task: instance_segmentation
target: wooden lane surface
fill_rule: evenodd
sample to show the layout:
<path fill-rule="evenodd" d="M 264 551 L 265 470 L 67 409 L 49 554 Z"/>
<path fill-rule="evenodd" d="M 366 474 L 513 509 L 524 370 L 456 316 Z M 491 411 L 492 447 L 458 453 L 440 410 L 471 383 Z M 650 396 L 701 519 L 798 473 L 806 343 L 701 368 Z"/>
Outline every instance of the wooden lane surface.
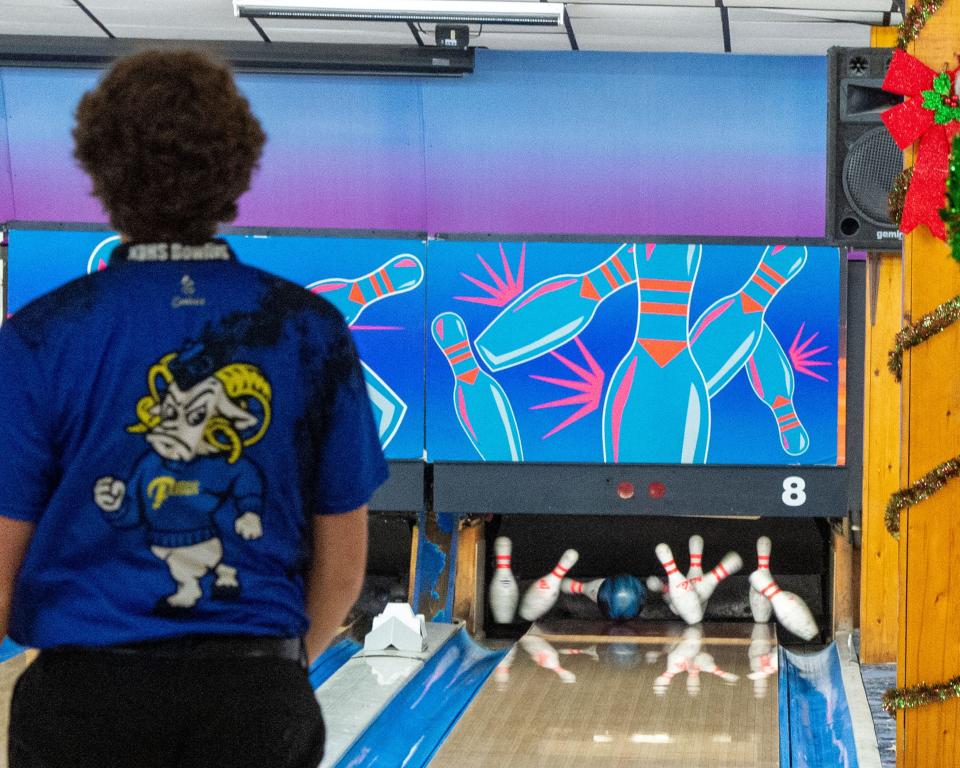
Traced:
<path fill-rule="evenodd" d="M 637 637 L 606 637 L 607 642 L 582 642 L 591 634 L 577 627 L 576 642 L 551 633 L 551 641 L 564 668 L 577 676 L 574 683 L 564 683 L 555 672 L 540 667 L 519 644 L 506 682 L 498 682 L 495 675 L 487 682 L 431 762 L 431 768 L 583 768 L 689 768 L 694 765 L 715 768 L 779 768 L 777 674 L 766 677 L 764 698 L 755 697 L 754 682 L 745 677 L 750 671 L 748 656 L 750 625 L 745 642 L 741 627 L 728 634 L 722 625 L 706 625 L 702 650 L 712 655 L 717 666 L 741 676 L 733 686 L 701 672 L 700 691 L 695 697 L 688 693 L 686 673 L 677 674 L 662 697 L 654 694 L 654 681 L 666 667 L 665 639 L 677 643 L 682 629 L 653 628 L 646 644 Z M 580 651 L 574 655 L 563 654 L 564 650 Z"/>
<path fill-rule="evenodd" d="M 900 638 L 898 650 L 898 682 L 901 686 L 943 681 L 960 673 L 960 481 L 954 480 L 933 496 L 902 515 L 900 545 Z M 938 464 L 960 453 L 960 378 L 957 374 L 957 362 L 960 358 L 960 329 L 953 327 L 921 345 L 906 356 L 902 403 L 904 442 L 903 481 L 913 482 Z M 955 700 L 903 712 L 898 718 L 898 766 L 909 768 L 960 766 L 960 704 Z M 949 248 L 921 226 L 904 239 L 904 307 L 914 320 L 960 292 L 960 268 L 949 256 Z M 946 0 L 910 47 L 910 52 L 936 70 L 957 65 L 956 55 L 960 47 L 960 0 Z"/>

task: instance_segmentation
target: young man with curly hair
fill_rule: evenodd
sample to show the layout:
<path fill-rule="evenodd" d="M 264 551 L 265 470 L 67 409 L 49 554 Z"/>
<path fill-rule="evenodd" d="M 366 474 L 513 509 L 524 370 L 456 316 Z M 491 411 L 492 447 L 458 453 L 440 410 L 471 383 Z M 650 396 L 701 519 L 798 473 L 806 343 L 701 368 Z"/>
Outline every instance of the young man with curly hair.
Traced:
<path fill-rule="evenodd" d="M 10 768 L 317 767 L 323 754 L 323 720 L 308 680 L 305 665 L 326 647 L 360 591 L 365 568 L 367 502 L 387 473 L 352 337 L 334 307 L 299 286 L 241 264 L 226 243 L 213 237 L 220 223 L 232 220 L 259 160 L 265 136 L 227 68 L 197 53 L 151 51 L 118 62 L 78 104 L 75 153 L 122 239 L 103 271 L 76 280 L 24 307 L 0 328 L 0 486 L 0 633 L 42 651 L 16 684 L 11 710 L 9 748 Z"/>

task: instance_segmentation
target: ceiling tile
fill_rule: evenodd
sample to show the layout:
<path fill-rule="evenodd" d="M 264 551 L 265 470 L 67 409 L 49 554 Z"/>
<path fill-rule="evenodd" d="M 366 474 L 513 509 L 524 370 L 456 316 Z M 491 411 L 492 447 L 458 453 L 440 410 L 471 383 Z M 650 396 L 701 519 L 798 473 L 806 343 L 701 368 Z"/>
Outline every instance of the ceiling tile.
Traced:
<path fill-rule="evenodd" d="M 83 36 L 102 37 L 106 34 L 71 0 L 0 0 L 0 35 L 20 35 Z"/>
<path fill-rule="evenodd" d="M 181 39 L 238 40 L 261 40 L 260 36 L 247 20 L 238 18 L 233 14 L 232 0 L 82 0 L 87 8 L 117 37 L 130 38 Z"/>

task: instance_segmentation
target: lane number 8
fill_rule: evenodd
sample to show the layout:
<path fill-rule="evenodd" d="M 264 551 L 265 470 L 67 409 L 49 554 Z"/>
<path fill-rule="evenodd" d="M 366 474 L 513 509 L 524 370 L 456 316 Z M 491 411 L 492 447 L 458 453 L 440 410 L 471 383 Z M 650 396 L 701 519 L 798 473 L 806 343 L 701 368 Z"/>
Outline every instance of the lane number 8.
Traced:
<path fill-rule="evenodd" d="M 783 489 L 782 500 L 785 505 L 791 507 L 797 507 L 801 506 L 806 502 L 805 483 L 804 478 L 797 476 L 789 476 L 784 479 L 783 484 Z"/>

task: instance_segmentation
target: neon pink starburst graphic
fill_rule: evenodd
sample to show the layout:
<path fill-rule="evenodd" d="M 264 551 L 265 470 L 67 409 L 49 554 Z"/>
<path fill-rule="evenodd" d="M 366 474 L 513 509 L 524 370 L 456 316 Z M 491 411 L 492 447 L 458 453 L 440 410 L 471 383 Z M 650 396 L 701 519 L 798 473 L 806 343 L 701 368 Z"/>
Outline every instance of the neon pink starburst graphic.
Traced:
<path fill-rule="evenodd" d="M 605 378 L 605 373 L 577 336 L 574 340 L 584 360 L 589 367 L 589 371 L 554 351 L 549 353 L 580 378 L 580 380 L 560 379 L 531 374 L 531 378 L 559 386 L 580 393 L 573 396 L 532 406 L 532 410 L 580 405 L 579 409 L 543 436 L 544 440 L 596 410 L 599 406 Z"/>
<path fill-rule="evenodd" d="M 503 266 L 504 278 L 500 277 L 492 267 L 477 253 L 477 257 L 493 281 L 494 285 L 490 285 L 461 271 L 461 276 L 488 294 L 490 296 L 454 296 L 457 300 L 491 306 L 503 307 L 523 291 L 525 259 L 525 243 L 522 245 L 517 275 L 514 279 L 502 242 L 499 247 Z"/>
<path fill-rule="evenodd" d="M 790 347 L 788 352 L 791 363 L 795 371 L 825 382 L 829 380 L 811 369 L 818 367 L 828 366 L 832 364 L 828 361 L 814 359 L 816 355 L 828 349 L 826 345 L 811 350 L 807 349 L 818 336 L 818 331 L 808 338 L 800 343 L 806 323 L 802 323 Z"/>

